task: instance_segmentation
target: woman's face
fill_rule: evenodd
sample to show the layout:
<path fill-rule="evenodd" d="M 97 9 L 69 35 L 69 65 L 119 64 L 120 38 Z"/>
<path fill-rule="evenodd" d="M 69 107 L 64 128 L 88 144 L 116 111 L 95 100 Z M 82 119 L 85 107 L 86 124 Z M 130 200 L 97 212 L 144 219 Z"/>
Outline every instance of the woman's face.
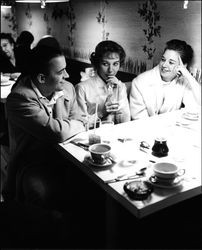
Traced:
<path fill-rule="evenodd" d="M 176 68 L 179 64 L 179 58 L 180 54 L 176 51 L 172 50 L 166 50 L 163 55 L 159 64 L 161 79 L 167 82 L 171 81 L 177 76 L 177 72 Z"/>
<path fill-rule="evenodd" d="M 4 51 L 8 58 L 12 58 L 14 55 L 14 50 L 13 52 L 14 48 L 14 44 L 11 44 L 8 39 L 1 39 L 1 49 Z"/>
<path fill-rule="evenodd" d="M 118 53 L 105 53 L 100 62 L 97 70 L 99 75 L 105 80 L 109 79 L 108 78 L 108 76 L 115 76 L 117 73 L 120 67 L 120 57 Z"/>

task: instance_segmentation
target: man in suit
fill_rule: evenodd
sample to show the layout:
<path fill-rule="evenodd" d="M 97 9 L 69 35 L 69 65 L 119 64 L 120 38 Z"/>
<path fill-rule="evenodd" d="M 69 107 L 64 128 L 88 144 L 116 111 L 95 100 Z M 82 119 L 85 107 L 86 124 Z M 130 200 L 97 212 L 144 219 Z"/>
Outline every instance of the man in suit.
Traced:
<path fill-rule="evenodd" d="M 3 192 L 5 200 L 15 198 L 19 201 L 36 205 L 46 208 L 57 209 L 64 206 L 65 197 L 64 192 L 68 187 L 68 178 L 71 178 L 68 172 L 68 167 L 64 167 L 64 162 L 61 157 L 57 152 L 55 148 L 57 144 L 66 140 L 72 136 L 85 130 L 85 121 L 79 111 L 76 100 L 76 95 L 73 85 L 65 80 L 68 76 L 66 69 L 66 63 L 65 58 L 60 48 L 52 48 L 45 46 L 36 46 L 33 50 L 28 73 L 22 77 L 19 78 L 17 83 L 8 96 L 6 106 L 8 117 L 11 158 L 8 165 L 8 178 Z"/>

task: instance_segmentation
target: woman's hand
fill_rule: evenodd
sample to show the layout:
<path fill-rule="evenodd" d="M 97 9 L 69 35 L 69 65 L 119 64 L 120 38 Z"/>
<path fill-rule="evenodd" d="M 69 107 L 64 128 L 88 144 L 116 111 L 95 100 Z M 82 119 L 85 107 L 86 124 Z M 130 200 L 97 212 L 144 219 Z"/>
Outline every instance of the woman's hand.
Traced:
<path fill-rule="evenodd" d="M 105 105 L 106 112 L 109 113 L 120 111 L 119 110 L 120 105 L 118 101 L 113 102 L 113 100 L 111 100 L 111 95 L 109 95 L 106 100 Z"/>
<path fill-rule="evenodd" d="M 176 68 L 176 73 L 178 77 L 181 77 L 182 76 L 186 78 L 190 77 L 191 74 L 190 73 L 187 68 L 183 63 L 181 58 L 179 54 L 178 60 L 179 62 L 180 63 L 176 66 L 175 70 Z"/>
<path fill-rule="evenodd" d="M 120 82 L 116 76 L 108 76 L 108 79 L 106 81 L 108 85 L 112 87 L 112 88 L 117 87 L 119 86 Z"/>
<path fill-rule="evenodd" d="M 201 94 L 201 89 L 200 85 L 187 69 L 185 65 L 183 63 L 180 56 L 178 57 L 179 63 L 178 67 L 177 65 L 176 68 L 177 74 L 180 78 L 181 76 L 184 77 L 186 79 L 192 92 L 192 93 L 197 105 L 201 105 L 201 99 L 200 92 Z"/>

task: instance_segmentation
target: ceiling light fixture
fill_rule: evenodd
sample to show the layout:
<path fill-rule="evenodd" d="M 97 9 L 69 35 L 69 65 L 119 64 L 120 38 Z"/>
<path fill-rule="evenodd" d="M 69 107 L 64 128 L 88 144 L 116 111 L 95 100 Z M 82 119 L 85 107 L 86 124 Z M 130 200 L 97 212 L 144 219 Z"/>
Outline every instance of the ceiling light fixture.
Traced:
<path fill-rule="evenodd" d="M 20 3 L 41 3 L 41 0 L 15 0 L 15 2 Z M 47 0 L 44 2 L 49 3 L 54 3 L 65 2 L 69 2 L 69 0 Z"/>
<path fill-rule="evenodd" d="M 11 6 L 14 5 L 15 1 L 13 0 L 1 0 L 1 9 L 5 9 L 13 7 Z"/>
<path fill-rule="evenodd" d="M 58 3 L 65 2 L 69 2 L 69 0 L 14 0 L 18 3 L 37 3 L 41 4 L 41 8 L 45 9 L 43 8 L 45 8 L 47 3 Z"/>
<path fill-rule="evenodd" d="M 186 9 L 188 8 L 188 2 L 190 1 L 186 0 L 184 2 L 183 8 Z"/>

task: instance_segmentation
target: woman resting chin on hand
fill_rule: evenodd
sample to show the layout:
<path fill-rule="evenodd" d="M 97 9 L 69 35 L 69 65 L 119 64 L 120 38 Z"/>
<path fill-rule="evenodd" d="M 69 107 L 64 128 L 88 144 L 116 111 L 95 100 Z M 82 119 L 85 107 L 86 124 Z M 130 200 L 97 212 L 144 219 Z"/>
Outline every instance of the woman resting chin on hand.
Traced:
<path fill-rule="evenodd" d="M 200 86 L 199 84 L 187 69 L 191 64 L 193 57 L 193 48 L 184 41 L 174 39 L 167 42 L 163 54 L 159 63 L 156 67 L 137 76 L 132 82 L 130 97 L 130 108 L 132 120 L 141 118 L 160 114 L 180 109 L 180 108 L 184 107 L 189 110 L 197 109 L 200 104 L 201 106 Z"/>

